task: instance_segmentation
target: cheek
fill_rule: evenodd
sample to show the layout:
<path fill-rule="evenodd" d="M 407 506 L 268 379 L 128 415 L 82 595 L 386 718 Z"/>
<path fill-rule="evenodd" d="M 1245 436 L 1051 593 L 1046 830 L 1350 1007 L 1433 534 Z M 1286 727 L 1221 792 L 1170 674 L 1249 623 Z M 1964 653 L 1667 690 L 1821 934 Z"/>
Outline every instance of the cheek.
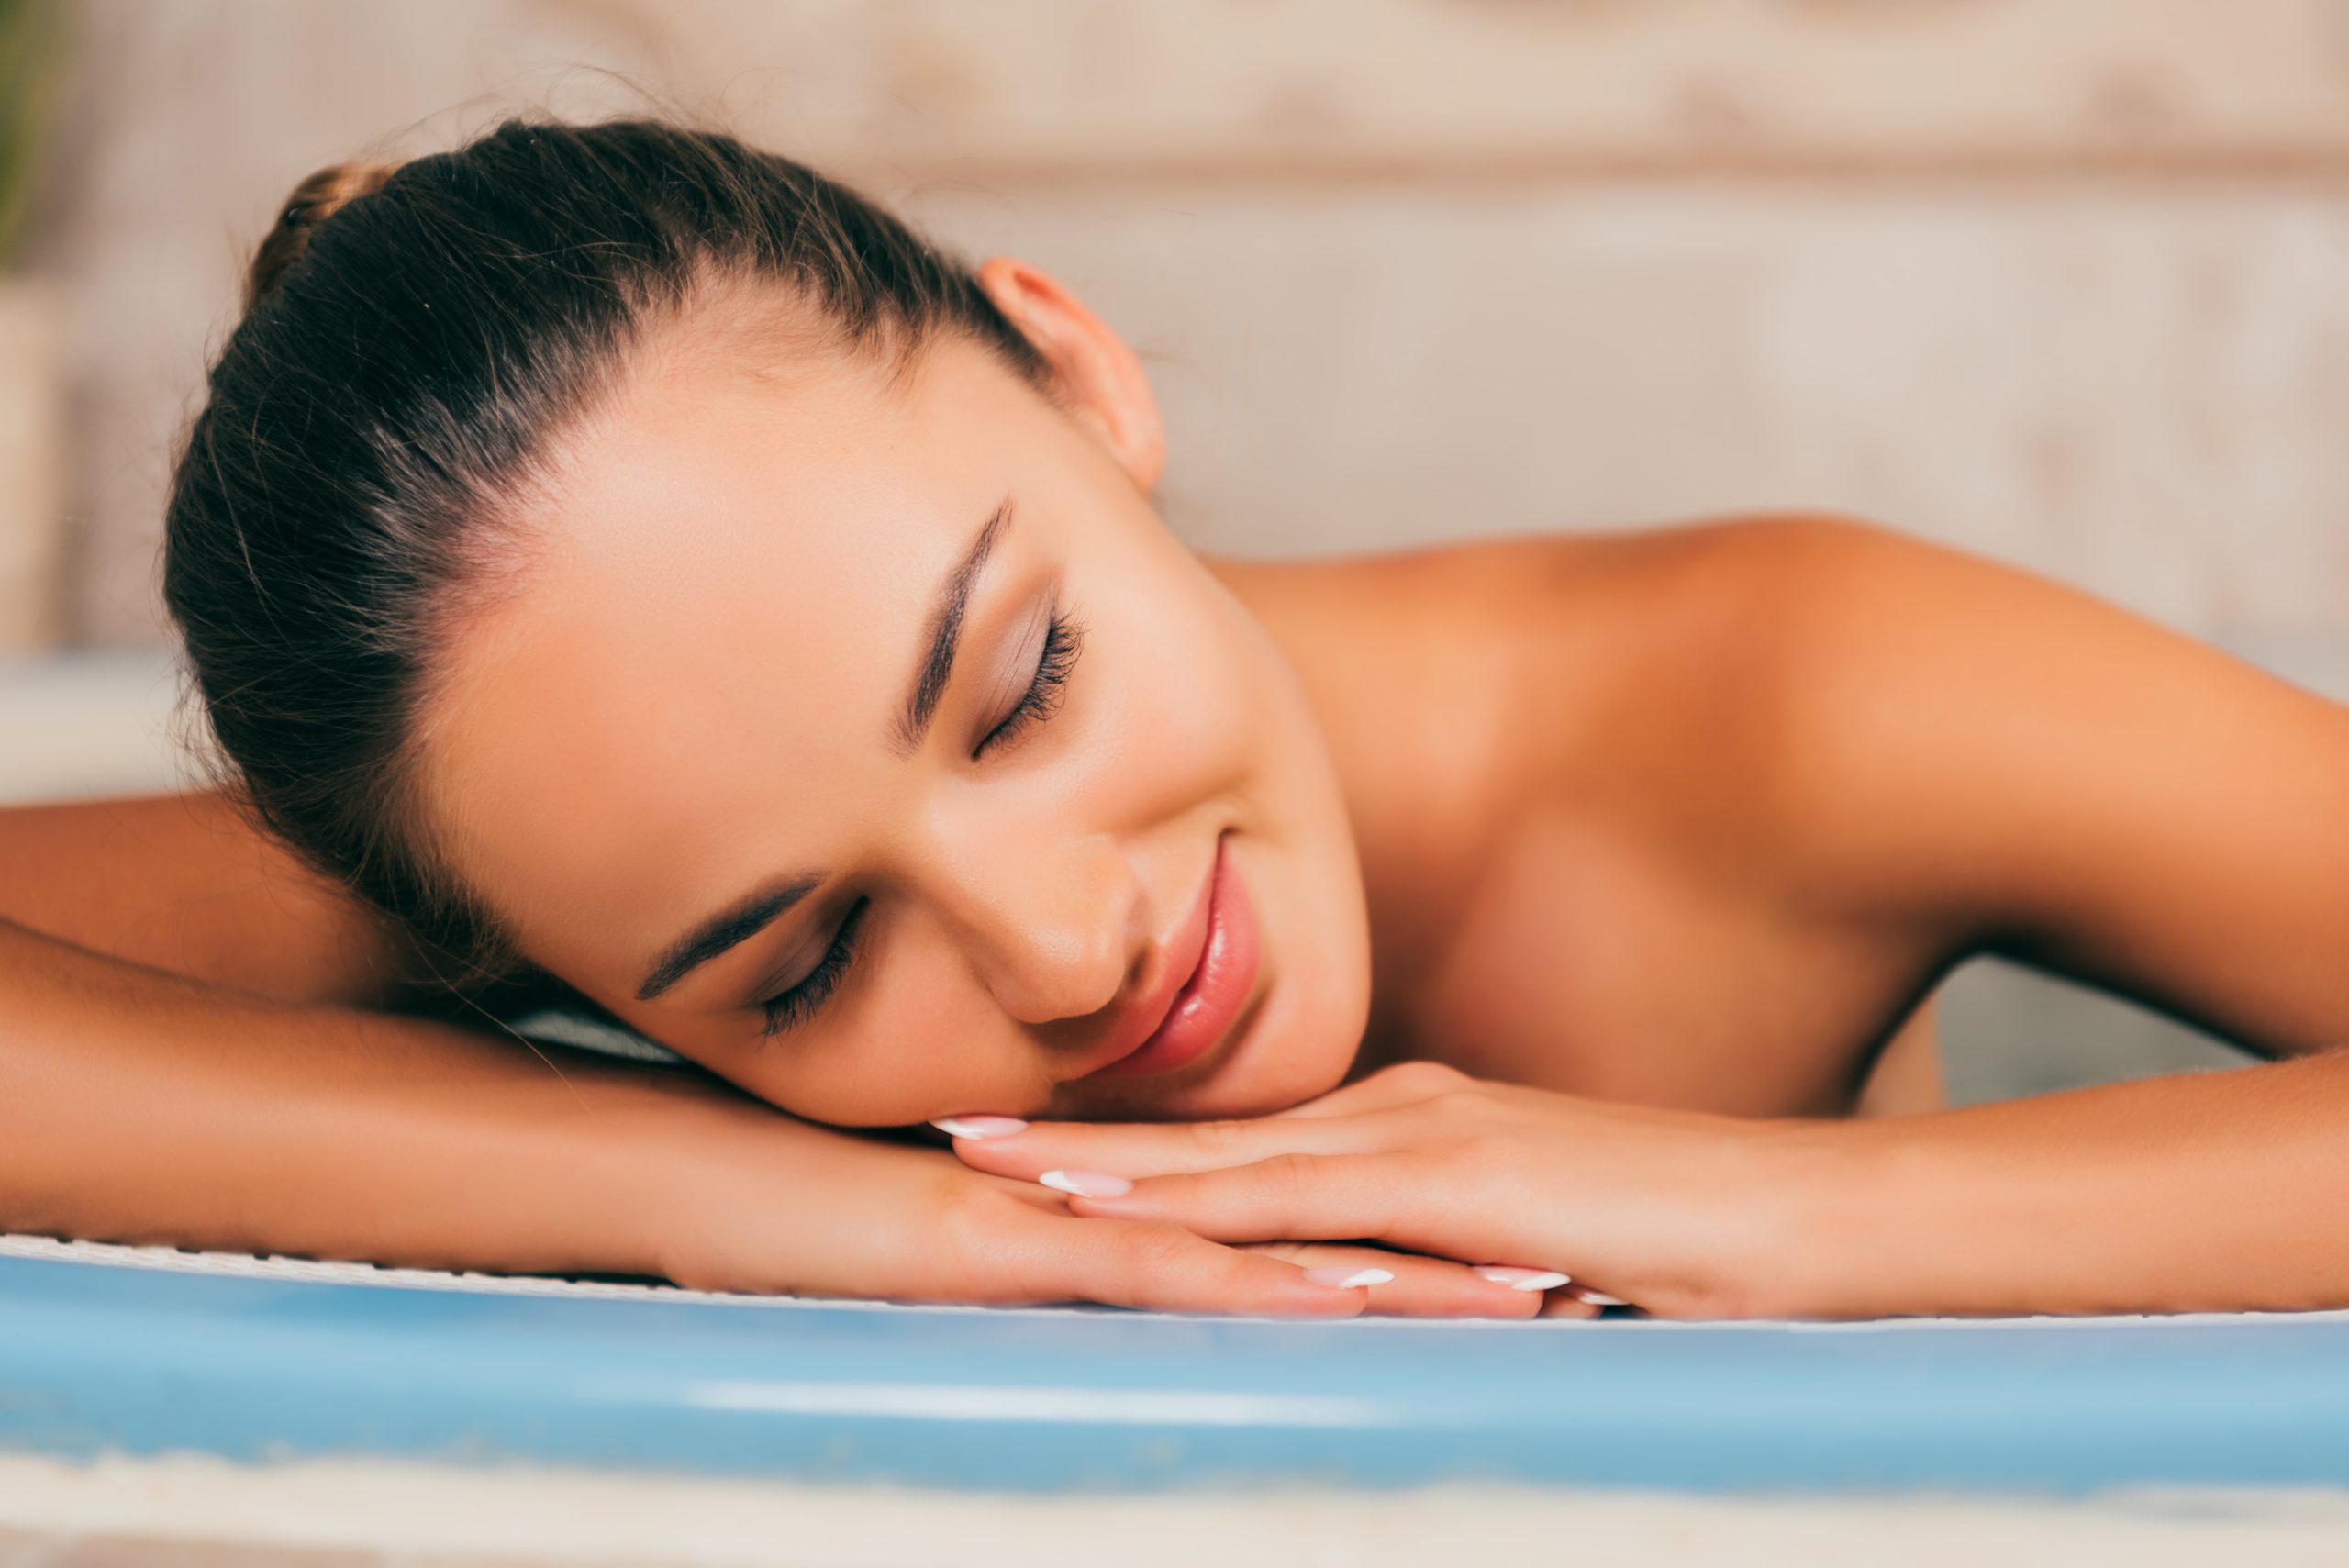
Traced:
<path fill-rule="evenodd" d="M 796 1116 L 839 1127 L 905 1127 L 952 1114 L 1033 1114 L 1041 1108 L 1052 1084 L 1046 1059 L 1026 1034 L 974 982 L 966 961 L 944 933 L 917 912 L 902 912 L 899 924 L 863 956 L 868 968 L 834 999 L 822 1029 L 731 1047 L 711 1066 L 740 1087 Z"/>
<path fill-rule="evenodd" d="M 1204 801 L 1240 789 L 1258 768 L 1263 727 L 1257 713 L 1252 666 L 1228 634 L 1195 606 L 1176 605 L 1147 616 L 1119 617 L 1112 637 L 1102 639 L 1104 657 L 1079 699 L 1082 756 L 1061 784 L 1072 793 L 1069 804 L 1103 828 L 1145 828 L 1195 814 Z"/>
<path fill-rule="evenodd" d="M 722 1074 L 745 1091 L 797 1117 L 841 1128 L 909 1126 L 953 1114 L 1018 1114 L 1033 1111 L 1038 1101 L 1033 1092 L 1008 1086 L 1027 1075 L 1018 1072 L 974 1072 L 972 1052 L 955 1052 L 939 1030 L 927 1039 L 876 1034 L 841 1040 L 800 1062 L 780 1060 L 792 1047 L 779 1040 L 752 1050 Z"/>
<path fill-rule="evenodd" d="M 1366 906 L 1359 859 L 1340 780 L 1304 686 L 1273 639 L 1243 607 L 1217 592 L 1190 632 L 1189 657 L 1152 673 L 1158 721 L 1136 745 L 1136 760 L 1164 777 L 1181 779 L 1190 805 L 1219 795 L 1236 829 L 1235 852 L 1255 901 L 1264 945 L 1265 1000 L 1246 1048 L 1229 1065 L 1155 1110 L 1187 1117 L 1252 1116 L 1283 1108 L 1339 1086 L 1357 1056 L 1370 1006 L 1370 948 Z"/>
<path fill-rule="evenodd" d="M 1366 905 L 1359 862 L 1339 782 L 1302 690 L 1284 664 L 1266 675 L 1260 782 L 1251 804 L 1260 815 L 1262 908 L 1272 981 L 1258 1040 L 1230 1081 L 1201 1085 L 1216 1097 L 1189 1112 L 1206 1117 L 1265 1114 L 1326 1093 L 1341 1084 L 1358 1053 L 1370 1006 L 1370 949 Z"/>

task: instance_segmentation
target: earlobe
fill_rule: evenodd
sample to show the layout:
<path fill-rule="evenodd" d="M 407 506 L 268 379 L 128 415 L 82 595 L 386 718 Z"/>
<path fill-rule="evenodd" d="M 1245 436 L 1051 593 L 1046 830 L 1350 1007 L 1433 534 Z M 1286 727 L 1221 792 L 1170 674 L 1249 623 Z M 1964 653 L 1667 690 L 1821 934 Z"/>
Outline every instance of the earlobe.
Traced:
<path fill-rule="evenodd" d="M 1137 486 L 1146 492 L 1154 487 L 1164 466 L 1163 428 L 1152 389 L 1130 347 L 1058 282 L 1035 266 L 1010 257 L 993 257 L 979 267 L 976 279 L 1002 312 L 1050 363 L 1056 385 L 1072 414 L 1097 434 Z"/>

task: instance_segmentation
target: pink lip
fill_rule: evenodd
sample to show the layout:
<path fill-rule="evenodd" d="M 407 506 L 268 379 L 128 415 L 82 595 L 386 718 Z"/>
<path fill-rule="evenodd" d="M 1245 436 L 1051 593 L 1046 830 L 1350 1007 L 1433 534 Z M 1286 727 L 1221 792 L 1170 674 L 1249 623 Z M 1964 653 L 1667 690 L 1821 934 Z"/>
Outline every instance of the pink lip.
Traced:
<path fill-rule="evenodd" d="M 1252 992 L 1259 963 L 1259 934 L 1252 904 L 1219 836 L 1215 863 L 1196 906 L 1170 950 L 1192 960 L 1181 972 L 1171 963 L 1159 991 L 1135 1011 L 1139 1018 L 1158 1019 L 1146 1036 L 1085 1076 L 1097 1077 L 1152 1074 L 1174 1071 L 1202 1058 L 1224 1038 Z"/>

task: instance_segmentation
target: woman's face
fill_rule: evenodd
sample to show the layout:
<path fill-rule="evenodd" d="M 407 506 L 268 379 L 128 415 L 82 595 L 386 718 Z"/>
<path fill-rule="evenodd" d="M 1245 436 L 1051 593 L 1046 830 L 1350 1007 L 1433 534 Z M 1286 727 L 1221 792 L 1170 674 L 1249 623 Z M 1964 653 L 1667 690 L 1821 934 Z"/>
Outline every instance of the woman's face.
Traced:
<path fill-rule="evenodd" d="M 782 1107 L 834 1125 L 893 1125 L 958 1114 L 1192 1118 L 1264 1113 L 1334 1087 L 1353 1061 L 1368 1006 L 1367 939 L 1359 869 L 1337 781 L 1300 684 L 1267 631 L 1163 525 L 1147 495 L 1158 466 L 1157 413 L 1126 346 L 1041 272 L 997 261 L 981 280 L 1052 361 L 1067 406 L 1056 406 L 974 344 L 941 337 L 904 379 L 838 361 L 775 373 L 704 324 L 685 344 L 646 356 L 613 405 L 569 435 L 549 489 L 531 505 L 517 569 L 464 617 L 423 734 L 425 811 L 457 868 L 532 960 L 652 1037 Z"/>

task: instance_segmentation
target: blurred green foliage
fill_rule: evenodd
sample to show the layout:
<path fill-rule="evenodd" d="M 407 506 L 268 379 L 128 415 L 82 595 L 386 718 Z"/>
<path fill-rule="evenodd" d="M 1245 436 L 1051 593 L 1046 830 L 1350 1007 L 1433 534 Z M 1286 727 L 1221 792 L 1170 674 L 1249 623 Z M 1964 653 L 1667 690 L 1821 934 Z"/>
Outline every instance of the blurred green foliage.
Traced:
<path fill-rule="evenodd" d="M 66 21 L 64 0 L 0 0 L 0 270 L 14 261 L 30 200 L 31 185 L 58 82 Z"/>

